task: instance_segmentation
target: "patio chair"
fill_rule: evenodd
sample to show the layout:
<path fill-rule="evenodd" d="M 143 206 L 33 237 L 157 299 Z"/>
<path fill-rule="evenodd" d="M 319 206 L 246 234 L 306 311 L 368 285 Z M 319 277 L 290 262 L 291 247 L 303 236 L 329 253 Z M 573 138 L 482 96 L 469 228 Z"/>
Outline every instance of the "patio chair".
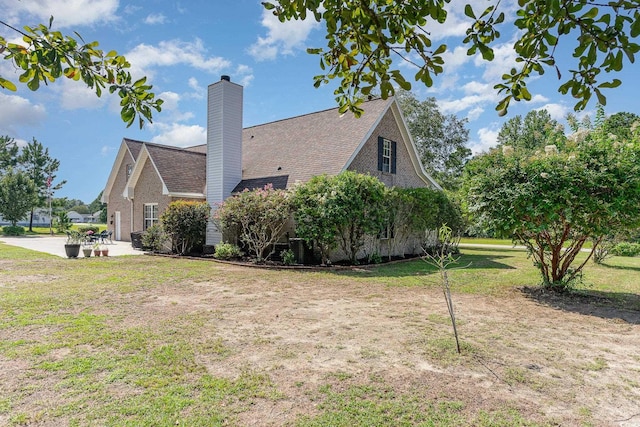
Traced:
<path fill-rule="evenodd" d="M 106 230 L 104 230 L 98 235 L 97 236 L 100 242 L 102 243 L 106 243 L 106 240 L 109 239 L 110 241 L 111 232 L 109 232 Z M 112 241 L 111 242 L 112 244 Z"/>

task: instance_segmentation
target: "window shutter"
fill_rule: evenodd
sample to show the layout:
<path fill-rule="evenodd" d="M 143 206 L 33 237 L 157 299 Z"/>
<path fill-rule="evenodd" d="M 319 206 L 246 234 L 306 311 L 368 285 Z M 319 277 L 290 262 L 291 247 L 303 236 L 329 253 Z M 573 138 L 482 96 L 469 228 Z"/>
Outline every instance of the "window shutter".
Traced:
<path fill-rule="evenodd" d="M 392 174 L 396 174 L 396 168 L 397 148 L 397 144 L 395 141 L 391 141 L 391 172 Z"/>
<path fill-rule="evenodd" d="M 378 138 L 378 171 L 382 171 L 383 169 L 383 152 L 384 142 L 383 138 L 380 136 Z"/>

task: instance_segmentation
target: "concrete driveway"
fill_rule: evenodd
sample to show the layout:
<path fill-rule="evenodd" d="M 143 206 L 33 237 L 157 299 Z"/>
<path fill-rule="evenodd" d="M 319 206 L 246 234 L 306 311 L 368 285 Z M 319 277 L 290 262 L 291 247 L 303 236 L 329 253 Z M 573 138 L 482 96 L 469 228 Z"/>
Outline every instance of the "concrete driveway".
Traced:
<path fill-rule="evenodd" d="M 46 253 L 66 258 L 64 245 L 66 241 L 66 237 L 54 236 L 24 236 L 16 237 L 0 236 L 0 242 L 10 245 L 32 250 Z M 114 241 L 111 243 L 104 244 L 109 250 L 109 256 L 136 255 L 144 255 L 143 251 L 133 249 L 130 242 Z M 79 258 L 83 257 L 82 251 L 80 251 Z"/>

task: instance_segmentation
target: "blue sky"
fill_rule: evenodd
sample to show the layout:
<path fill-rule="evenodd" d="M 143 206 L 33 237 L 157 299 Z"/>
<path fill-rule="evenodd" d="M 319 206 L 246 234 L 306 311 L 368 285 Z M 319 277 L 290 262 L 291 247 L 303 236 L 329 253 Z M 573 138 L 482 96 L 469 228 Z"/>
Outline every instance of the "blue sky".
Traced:
<path fill-rule="evenodd" d="M 135 75 L 148 75 L 156 93 L 165 100 L 163 112 L 155 116 L 154 123 L 140 130 L 135 125 L 127 129 L 119 117 L 118 98 L 108 96 L 98 99 L 79 83 L 60 80 L 33 93 L 23 86 L 14 93 L 0 90 L 0 135 L 9 135 L 23 143 L 34 137 L 49 148 L 51 154 L 62 163 L 57 177 L 69 181 L 56 195 L 91 202 L 103 188 L 123 137 L 179 146 L 197 145 L 206 141 L 206 88 L 223 74 L 229 74 L 233 81 L 244 85 L 244 125 L 248 126 L 329 108 L 336 106 L 331 87 L 313 88 L 313 76 L 320 73 L 318 57 L 306 54 L 306 47 L 324 47 L 323 27 L 312 21 L 282 24 L 265 11 L 258 0 L 211 1 L 197 0 L 178 2 L 172 1 L 60 0 L 0 0 L 1 19 L 17 27 L 46 23 L 53 14 L 55 28 L 67 34 L 80 33 L 86 41 L 98 40 L 104 50 L 115 50 L 128 57 Z M 500 126 L 510 117 L 544 107 L 559 121 L 574 108 L 572 98 L 557 93 L 558 81 L 553 70 L 529 83 L 533 101 L 513 105 L 505 118 L 498 117 L 493 109 L 499 98 L 492 87 L 514 63 L 512 35 L 504 27 L 502 42 L 495 48 L 496 58 L 491 64 L 467 55 L 460 43 L 467 25 L 462 10 L 466 2 L 451 2 L 447 25 L 430 29 L 434 40 L 447 45 L 445 72 L 436 78 L 432 89 L 414 83 L 413 93 L 419 98 L 436 97 L 442 110 L 469 119 L 470 146 L 476 153 L 494 145 Z M 626 64 L 620 88 L 607 91 L 607 115 L 623 110 L 640 114 L 640 89 L 636 82 L 640 76 L 638 66 Z M 18 73 L 8 63 L 0 63 L 0 75 L 16 81 Z M 17 35 L 0 27 L 0 35 L 14 41 Z M 479 9 L 487 3 L 483 0 L 470 0 Z M 594 114 L 595 104 L 592 100 L 586 113 Z M 402 64 L 409 77 L 413 74 L 410 65 Z"/>

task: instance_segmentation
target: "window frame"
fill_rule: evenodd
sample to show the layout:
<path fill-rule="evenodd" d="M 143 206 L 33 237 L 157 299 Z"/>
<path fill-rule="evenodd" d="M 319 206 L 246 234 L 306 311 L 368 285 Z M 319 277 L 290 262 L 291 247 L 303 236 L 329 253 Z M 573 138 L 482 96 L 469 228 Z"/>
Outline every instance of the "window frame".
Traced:
<path fill-rule="evenodd" d="M 384 174 L 396 174 L 397 172 L 396 168 L 397 160 L 397 142 L 381 136 L 378 136 L 378 165 L 377 170 Z"/>
<path fill-rule="evenodd" d="M 158 203 L 145 203 L 143 206 L 143 231 L 148 229 L 150 227 L 159 223 Z M 147 211 L 149 207 L 149 212 Z"/>

